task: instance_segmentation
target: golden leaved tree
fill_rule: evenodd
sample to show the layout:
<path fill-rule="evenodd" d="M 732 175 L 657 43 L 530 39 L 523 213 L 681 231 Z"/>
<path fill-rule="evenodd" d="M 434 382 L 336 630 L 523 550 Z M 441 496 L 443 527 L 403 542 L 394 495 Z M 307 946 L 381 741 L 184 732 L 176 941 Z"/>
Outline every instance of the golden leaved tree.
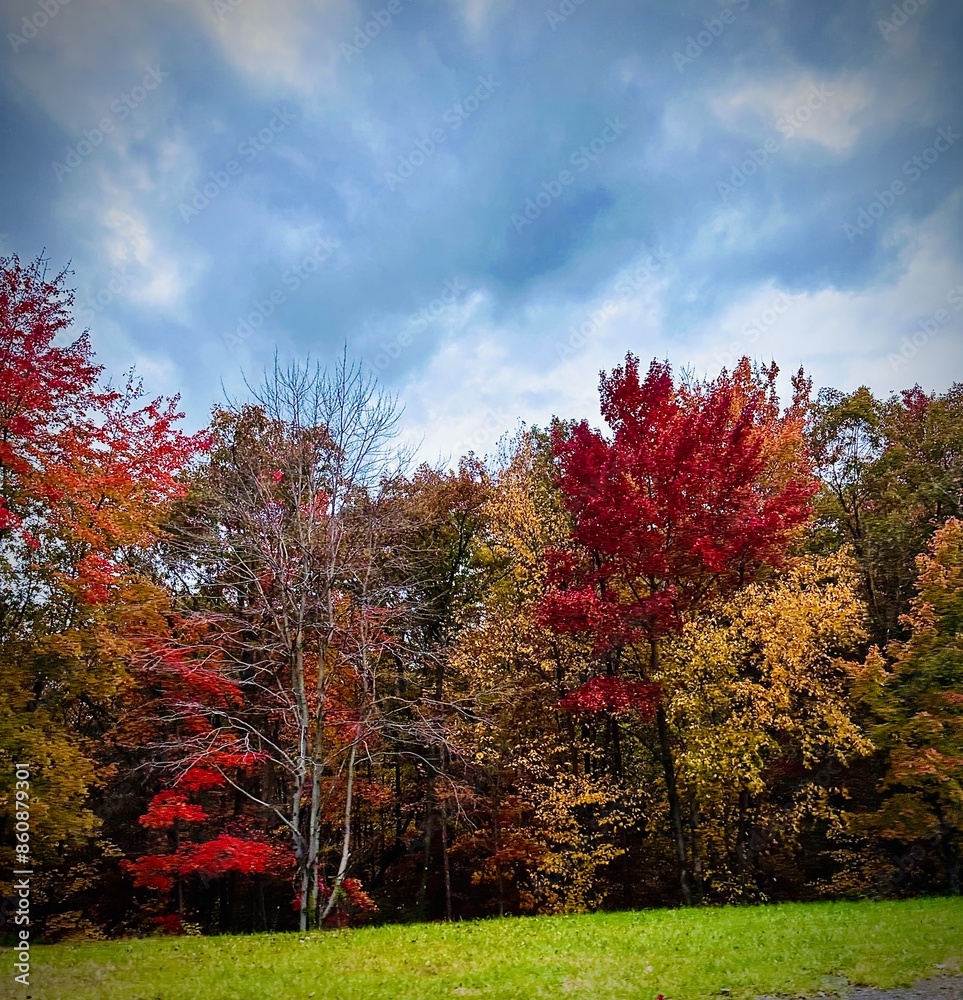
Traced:
<path fill-rule="evenodd" d="M 687 625 L 678 639 L 667 646 L 660 680 L 669 696 L 665 710 L 677 739 L 680 794 L 691 833 L 692 869 L 704 884 L 707 897 L 719 899 L 757 898 L 765 892 L 764 858 L 794 849 L 807 821 L 831 818 L 835 814 L 830 789 L 847 761 L 872 749 L 853 716 L 851 690 L 858 667 L 848 659 L 865 639 L 865 608 L 858 596 L 859 582 L 855 563 L 844 551 L 827 557 L 803 557 L 776 578 L 750 586 L 718 608 Z"/>

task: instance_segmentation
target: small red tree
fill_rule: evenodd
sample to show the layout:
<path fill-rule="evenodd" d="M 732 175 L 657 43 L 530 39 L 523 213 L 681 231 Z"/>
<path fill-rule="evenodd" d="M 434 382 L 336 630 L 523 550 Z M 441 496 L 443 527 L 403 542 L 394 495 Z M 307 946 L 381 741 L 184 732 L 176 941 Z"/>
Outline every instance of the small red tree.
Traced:
<path fill-rule="evenodd" d="M 586 700 L 612 711 L 633 699 L 644 714 L 652 701 L 644 687 L 629 687 L 634 683 L 653 684 L 659 676 L 659 642 L 712 599 L 748 583 L 762 567 L 781 561 L 794 533 L 807 519 L 817 485 L 802 438 L 810 384 L 800 371 L 795 378 L 793 403 L 782 412 L 775 387 L 777 366 L 755 368 L 744 358 L 732 373 L 724 371 L 713 381 L 675 383 L 669 364 L 654 361 L 642 379 L 637 359 L 629 354 L 624 365 L 601 377 L 601 411 L 612 432 L 608 438 L 583 421 L 566 434 L 557 430 L 554 441 L 558 483 L 573 522 L 571 548 L 550 553 L 550 589 L 541 608 L 542 621 L 559 633 L 588 633 L 610 676 L 631 672 L 639 681 L 608 682 L 609 691 L 592 681 L 569 697 L 569 707 L 584 710 Z M 696 893 L 690 874 L 663 691 L 654 713 L 680 865 L 683 901 L 692 903 Z"/>
<path fill-rule="evenodd" d="M 189 795 L 201 792 L 211 795 L 229 784 L 220 768 L 232 764 L 250 767 L 255 761 L 218 760 L 228 755 L 211 755 L 210 763 L 216 768 L 198 765 L 185 772 L 174 788 L 162 790 L 154 796 L 139 822 L 144 827 L 166 835 L 172 850 L 164 853 L 149 853 L 121 863 L 136 886 L 167 894 L 176 888 L 176 922 L 164 917 L 159 922 L 170 929 L 177 929 L 185 912 L 183 888 L 185 880 L 197 877 L 205 882 L 228 875 L 292 877 L 295 859 L 289 848 L 273 842 L 249 827 L 243 818 L 232 823 L 243 836 L 222 832 L 205 840 L 185 836 L 185 824 L 200 828 L 212 818 L 203 806 L 190 801 Z"/>

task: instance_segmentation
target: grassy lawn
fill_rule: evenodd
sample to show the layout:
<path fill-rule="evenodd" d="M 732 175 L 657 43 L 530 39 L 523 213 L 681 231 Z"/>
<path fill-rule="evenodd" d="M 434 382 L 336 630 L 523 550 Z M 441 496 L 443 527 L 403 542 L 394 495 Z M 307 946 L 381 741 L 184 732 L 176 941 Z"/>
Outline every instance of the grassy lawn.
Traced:
<path fill-rule="evenodd" d="M 766 907 L 647 911 L 585 916 L 490 920 L 452 925 L 399 925 L 322 933 L 196 938 L 162 938 L 36 947 L 30 991 L 3 993 L 14 985 L 6 970 L 0 982 L 0 994 L 46 1000 L 204 1000 L 423 1000 L 460 997 L 513 998 L 632 998 L 686 1000 L 714 997 L 749 998 L 764 994 L 836 993 L 849 983 L 895 987 L 940 973 L 937 964 L 963 972 L 963 899 L 928 899 L 902 902 L 790 904 Z"/>

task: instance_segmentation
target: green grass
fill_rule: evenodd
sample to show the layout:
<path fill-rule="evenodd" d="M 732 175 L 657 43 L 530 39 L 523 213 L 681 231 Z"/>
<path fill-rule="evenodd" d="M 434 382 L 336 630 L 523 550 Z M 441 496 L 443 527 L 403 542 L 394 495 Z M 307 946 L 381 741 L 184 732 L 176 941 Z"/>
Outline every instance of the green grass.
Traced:
<path fill-rule="evenodd" d="M 489 920 L 457 924 L 398 925 L 332 932 L 203 938 L 161 938 L 36 947 L 29 993 L 37 1000 L 391 1000 L 450 998 L 632 998 L 690 1000 L 713 997 L 752 998 L 764 994 L 835 994 L 849 984 L 899 986 L 940 973 L 939 965 L 958 971 L 963 950 L 963 898 L 883 902 L 792 904 L 762 907 L 645 911 L 585 916 Z M 3 972 L 0 995 L 12 986 L 10 973 Z"/>

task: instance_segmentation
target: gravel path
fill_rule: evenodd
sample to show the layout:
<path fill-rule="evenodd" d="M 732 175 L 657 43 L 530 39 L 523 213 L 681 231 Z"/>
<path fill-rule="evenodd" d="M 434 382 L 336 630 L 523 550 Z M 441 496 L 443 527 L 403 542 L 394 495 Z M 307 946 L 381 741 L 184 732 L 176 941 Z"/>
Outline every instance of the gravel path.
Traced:
<path fill-rule="evenodd" d="M 910 987 L 891 989 L 861 987 L 848 992 L 843 992 L 841 1000 L 963 1000 L 963 976 L 951 975 L 924 980 Z M 758 998 L 758 1000 L 788 1000 L 784 997 L 767 996 Z M 843 985 L 841 981 L 836 989 Z"/>
<path fill-rule="evenodd" d="M 912 987 L 889 990 L 862 988 L 856 990 L 847 995 L 846 1000 L 963 1000 L 963 977 L 954 976 L 934 978 L 918 983 Z"/>

